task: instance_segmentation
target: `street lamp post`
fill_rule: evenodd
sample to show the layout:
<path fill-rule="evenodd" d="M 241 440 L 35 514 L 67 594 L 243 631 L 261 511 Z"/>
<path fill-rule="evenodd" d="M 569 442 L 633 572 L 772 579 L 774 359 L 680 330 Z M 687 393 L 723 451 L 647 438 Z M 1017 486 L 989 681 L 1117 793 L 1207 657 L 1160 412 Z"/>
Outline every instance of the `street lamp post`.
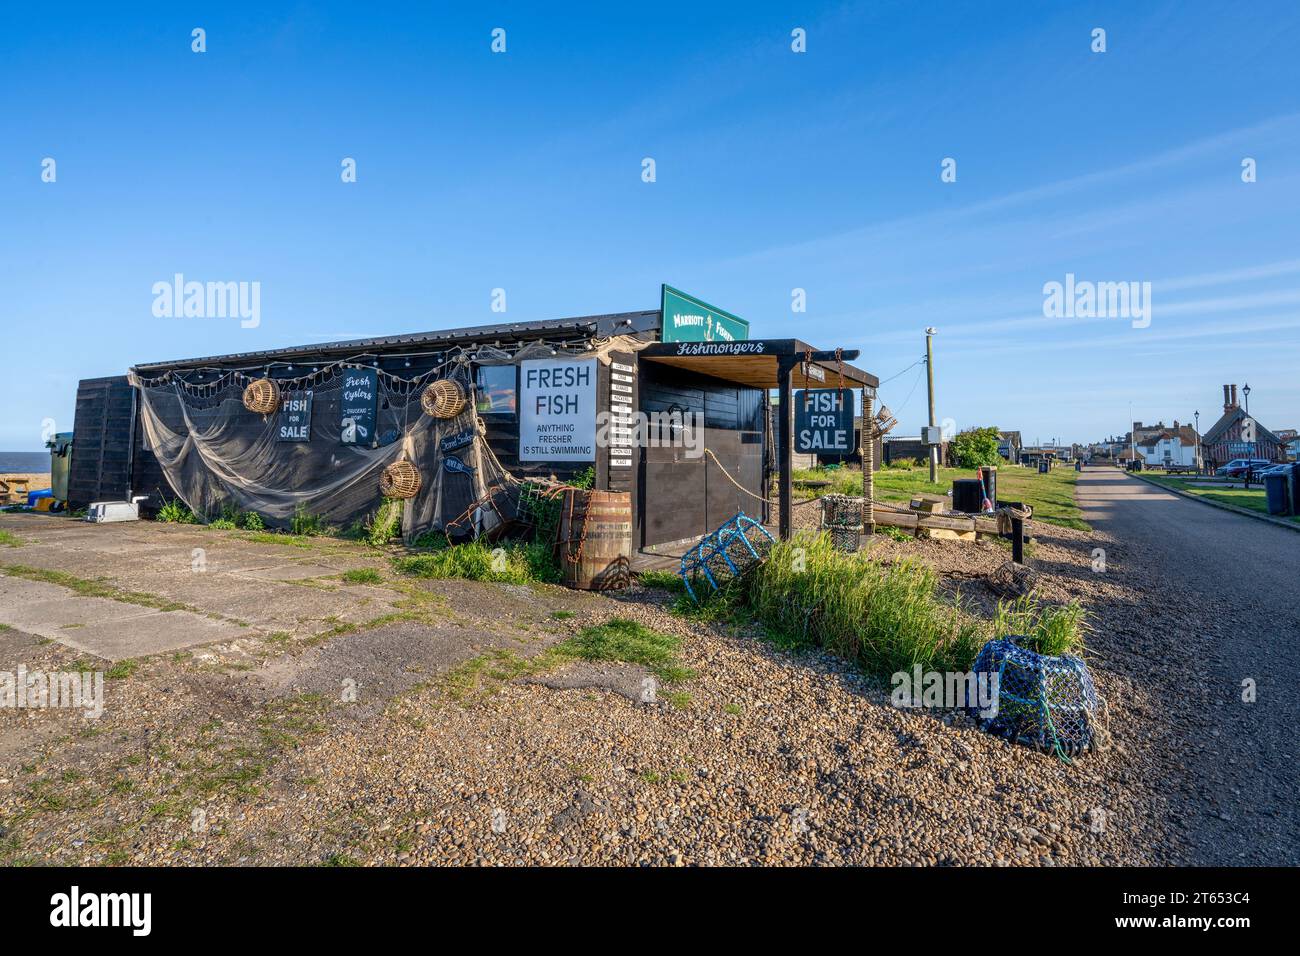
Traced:
<path fill-rule="evenodd" d="M 1200 474 L 1203 470 L 1201 455 L 1199 420 L 1199 411 L 1194 411 L 1195 427 L 1195 446 L 1194 450 L 1195 458 L 1195 462 L 1197 473 Z"/>
<path fill-rule="evenodd" d="M 1254 440 L 1254 424 L 1250 417 L 1249 406 L 1249 396 L 1251 389 L 1248 383 L 1245 383 L 1243 387 L 1243 394 L 1245 401 L 1245 407 L 1246 425 L 1250 428 L 1252 437 L 1249 443 L 1249 455 L 1252 460 L 1252 464 L 1248 464 L 1247 471 L 1248 481 L 1253 469 L 1253 460 L 1256 456 L 1256 444 Z"/>

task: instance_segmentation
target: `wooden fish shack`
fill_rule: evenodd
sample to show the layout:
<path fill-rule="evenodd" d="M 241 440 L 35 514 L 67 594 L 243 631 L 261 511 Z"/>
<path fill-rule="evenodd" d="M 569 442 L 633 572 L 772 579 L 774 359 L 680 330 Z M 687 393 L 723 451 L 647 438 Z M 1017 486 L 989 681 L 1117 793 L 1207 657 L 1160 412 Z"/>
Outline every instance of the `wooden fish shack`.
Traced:
<path fill-rule="evenodd" d="M 703 536 L 740 511 L 790 532 L 790 456 L 794 445 L 793 389 L 839 389 L 873 399 L 878 379 L 849 363 L 856 351 L 822 351 L 796 339 L 750 339 L 745 321 L 665 286 L 657 310 L 470 327 L 178 360 L 140 362 L 123 375 L 81 381 L 78 390 L 70 487 L 71 507 L 145 494 L 145 513 L 178 499 L 207 521 L 228 510 L 257 513 L 267 526 L 284 528 L 305 513 L 337 526 L 366 520 L 386 498 L 404 499 L 401 530 L 408 540 L 430 529 L 477 537 L 509 522 L 521 499 L 543 487 L 571 485 L 627 496 L 633 549 L 646 554 Z M 770 489 L 778 476 L 779 504 L 773 507 Z"/>

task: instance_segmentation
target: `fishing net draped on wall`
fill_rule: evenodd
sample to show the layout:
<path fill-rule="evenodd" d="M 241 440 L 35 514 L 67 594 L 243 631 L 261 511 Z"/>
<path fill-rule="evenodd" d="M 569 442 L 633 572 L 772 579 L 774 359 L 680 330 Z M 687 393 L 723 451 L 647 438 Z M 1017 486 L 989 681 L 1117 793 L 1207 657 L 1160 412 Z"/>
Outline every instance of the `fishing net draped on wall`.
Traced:
<path fill-rule="evenodd" d="M 404 502 L 403 533 L 407 538 L 462 517 L 471 534 L 482 529 L 475 523 L 494 520 L 488 513 L 475 514 L 472 506 L 514 482 L 486 445 L 472 402 L 450 418 L 431 418 L 421 409 L 421 392 L 434 380 L 451 377 L 467 394 L 471 389 L 468 366 L 461 364 L 406 381 L 384 373 L 377 375 L 373 430 L 347 425 L 351 443 L 344 443 L 343 402 L 352 370 L 333 365 L 308 378 L 277 381 L 284 403 L 311 396 L 307 441 L 282 440 L 283 417 L 278 411 L 263 415 L 247 410 L 242 397 L 248 376 L 228 372 L 215 384 L 187 383 L 172 375 L 150 380 L 131 376 L 140 396 L 140 418 L 145 446 L 156 456 L 171 488 L 138 490 L 155 498 L 176 495 L 196 514 L 215 519 L 226 507 L 259 514 L 271 527 L 287 527 L 300 510 L 341 528 L 368 518 L 381 504 L 380 482 L 387 465 L 406 459 L 420 472 L 419 490 Z"/>
<path fill-rule="evenodd" d="M 371 516 L 381 504 L 381 479 L 387 467 L 400 460 L 409 461 L 419 472 L 418 490 L 404 501 L 402 531 L 407 540 L 429 529 L 449 530 L 454 536 L 477 536 L 494 530 L 517 506 L 519 481 L 502 466 L 488 444 L 477 412 L 472 366 L 509 364 L 557 355 L 555 347 L 537 340 L 512 351 L 481 344 L 427 373 L 406 380 L 387 372 L 377 372 L 373 432 L 363 435 L 355 423 L 344 430 L 342 410 L 351 376 L 366 369 L 352 363 L 332 364 L 309 376 L 274 381 L 280 400 L 288 404 L 311 392 L 308 441 L 281 440 L 282 413 L 259 414 L 245 407 L 244 390 L 257 376 L 231 370 L 212 383 L 185 381 L 174 373 L 148 379 L 133 373 L 130 380 L 139 393 L 144 444 L 156 456 L 171 488 L 137 488 L 157 506 L 174 492 L 196 514 L 214 519 L 227 507 L 260 514 L 270 527 L 287 527 L 300 510 L 341 528 Z M 564 356 L 576 360 L 594 358 L 607 366 L 612 351 L 638 351 L 649 342 L 630 335 L 590 339 Z M 438 404 L 436 391 L 421 405 L 427 388 L 439 379 L 455 382 Z"/>

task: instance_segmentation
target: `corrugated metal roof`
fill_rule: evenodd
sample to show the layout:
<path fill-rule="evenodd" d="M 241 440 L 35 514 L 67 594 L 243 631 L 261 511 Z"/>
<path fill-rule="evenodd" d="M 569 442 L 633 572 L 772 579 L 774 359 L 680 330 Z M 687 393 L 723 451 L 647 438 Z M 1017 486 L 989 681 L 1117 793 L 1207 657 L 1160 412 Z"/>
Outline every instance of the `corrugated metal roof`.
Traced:
<path fill-rule="evenodd" d="M 660 328 L 660 312 L 656 310 L 641 311 L 468 327 L 419 333 L 414 333 L 196 358 L 142 363 L 133 366 L 138 370 L 206 366 L 272 361 L 305 355 L 328 353 L 361 354 L 376 351 L 390 351 L 404 347 L 428 347 L 449 346 L 469 340 L 491 340 L 536 337 L 539 333 L 589 331 L 598 335 L 648 331 Z"/>

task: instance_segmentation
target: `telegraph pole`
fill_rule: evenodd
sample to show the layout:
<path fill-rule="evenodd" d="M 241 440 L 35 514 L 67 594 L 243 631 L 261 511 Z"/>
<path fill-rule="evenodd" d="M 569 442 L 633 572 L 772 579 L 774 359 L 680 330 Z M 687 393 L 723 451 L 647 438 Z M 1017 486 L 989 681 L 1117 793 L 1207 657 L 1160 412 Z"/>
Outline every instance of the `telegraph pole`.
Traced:
<path fill-rule="evenodd" d="M 933 430 L 936 425 L 933 363 L 932 338 L 938 332 L 935 327 L 926 327 L 926 362 L 928 387 L 929 424 Z M 930 445 L 928 450 L 929 454 L 929 479 L 932 484 L 937 483 L 938 476 L 937 472 L 939 445 Z"/>

